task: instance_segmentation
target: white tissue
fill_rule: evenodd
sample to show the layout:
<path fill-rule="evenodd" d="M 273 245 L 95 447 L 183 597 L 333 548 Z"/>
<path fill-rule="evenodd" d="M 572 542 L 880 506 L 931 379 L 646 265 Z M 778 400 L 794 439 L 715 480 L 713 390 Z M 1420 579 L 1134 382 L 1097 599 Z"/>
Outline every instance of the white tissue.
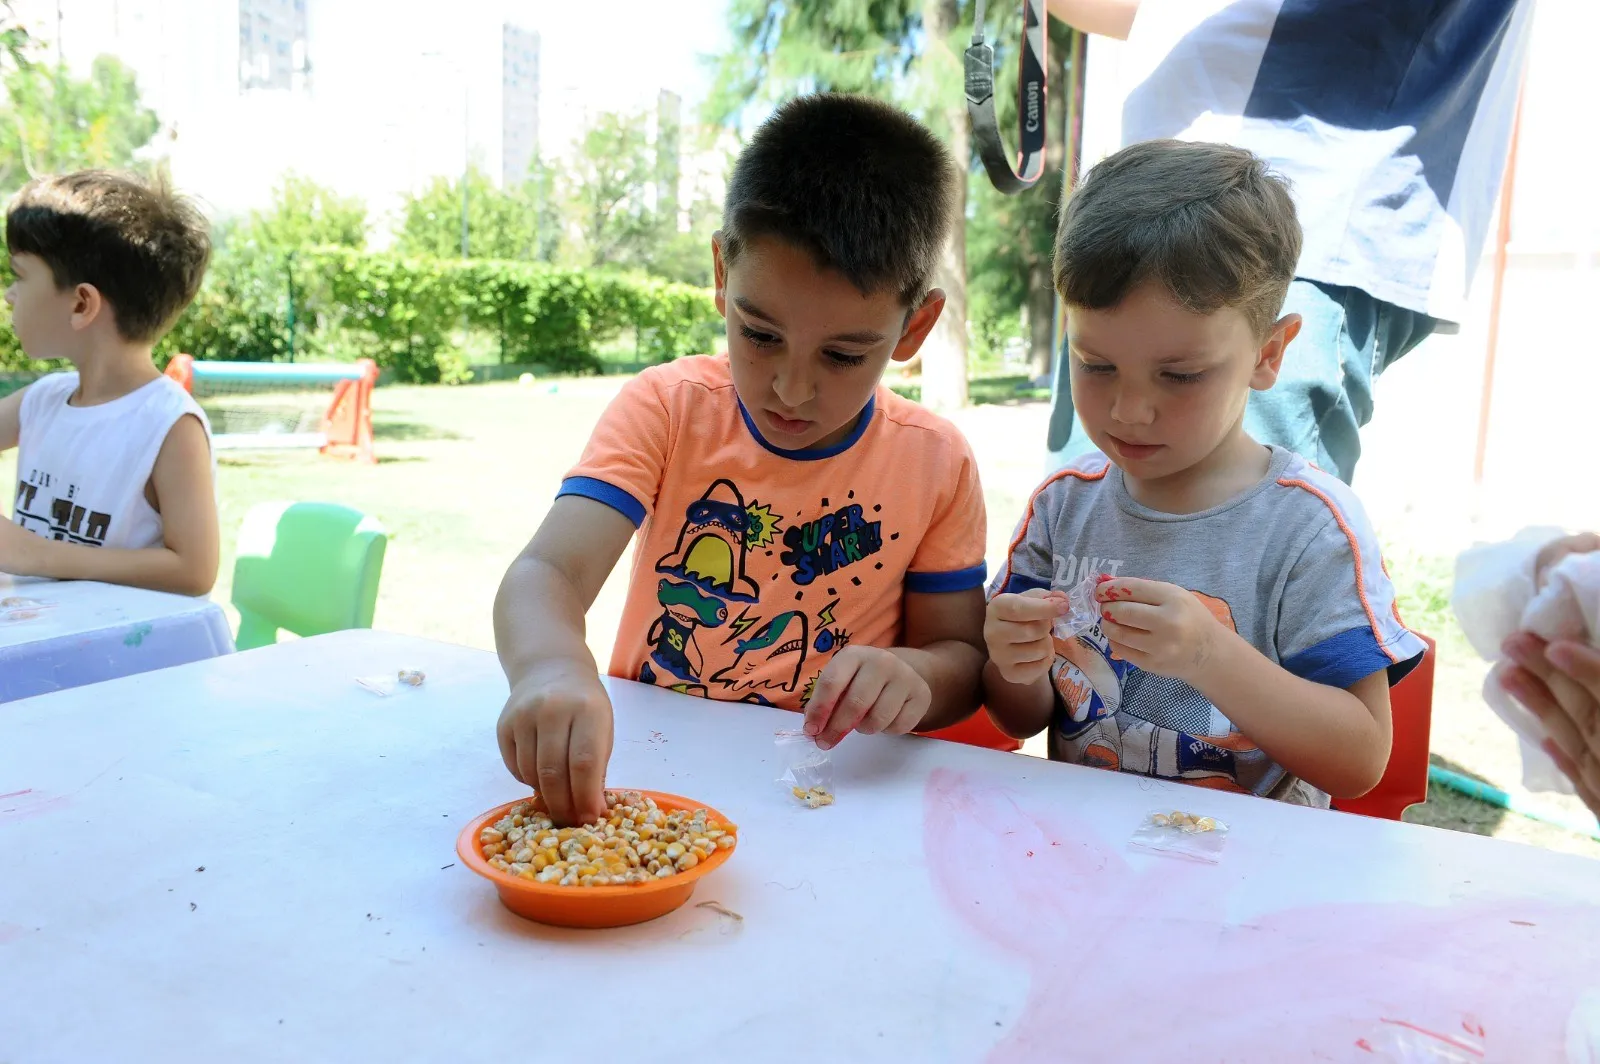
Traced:
<path fill-rule="evenodd" d="M 1524 786 L 1529 790 L 1572 794 L 1572 785 L 1541 747 L 1548 735 L 1539 718 L 1511 696 L 1502 685 L 1502 677 L 1512 666 L 1499 649 L 1510 635 L 1525 630 L 1548 640 L 1577 640 L 1600 648 L 1600 552 L 1568 555 L 1548 571 L 1544 588 L 1535 588 L 1535 558 L 1542 547 L 1563 535 L 1559 529 L 1527 529 L 1510 542 L 1476 546 L 1458 558 L 1452 603 L 1464 632 L 1476 651 L 1493 665 L 1482 691 L 1488 706 L 1517 733 L 1521 742 Z"/>

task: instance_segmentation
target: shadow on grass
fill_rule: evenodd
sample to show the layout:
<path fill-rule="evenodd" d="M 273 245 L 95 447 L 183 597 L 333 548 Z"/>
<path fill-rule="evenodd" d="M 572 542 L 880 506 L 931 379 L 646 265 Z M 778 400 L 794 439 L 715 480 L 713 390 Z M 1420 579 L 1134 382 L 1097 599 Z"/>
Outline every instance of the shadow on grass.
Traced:
<path fill-rule="evenodd" d="M 1405 822 L 1419 824 L 1489 836 L 1505 819 L 1509 811 L 1430 781 L 1427 802 L 1409 809 L 1403 816 Z M 1489 780 L 1452 761 L 1435 754 L 1430 757 L 1430 763 L 1490 786 L 1497 786 Z"/>
<path fill-rule="evenodd" d="M 375 441 L 402 441 L 407 442 L 441 440 L 459 440 L 465 438 L 462 434 L 433 425 L 413 422 L 374 419 L 373 432 Z"/>

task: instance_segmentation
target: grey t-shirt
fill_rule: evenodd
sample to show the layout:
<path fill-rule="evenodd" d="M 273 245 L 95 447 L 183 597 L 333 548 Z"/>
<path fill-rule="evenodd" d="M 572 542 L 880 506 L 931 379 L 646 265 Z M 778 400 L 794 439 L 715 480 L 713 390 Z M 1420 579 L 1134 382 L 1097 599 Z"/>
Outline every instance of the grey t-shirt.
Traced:
<path fill-rule="evenodd" d="M 1192 592 L 1220 619 L 1274 663 L 1309 681 L 1343 688 L 1382 670 L 1396 683 L 1421 657 L 1425 644 L 1401 623 L 1375 535 L 1351 489 L 1292 452 L 1273 447 L 1268 472 L 1257 484 L 1212 510 L 1180 515 L 1156 512 L 1133 500 L 1118 468 L 1100 453 L 1084 456 L 1045 481 L 1036 491 L 989 595 L 1048 588 L 1067 590 L 1086 574 L 1106 574 L 1172 583 Z M 1051 678 L 1058 698 L 1049 736 L 1051 758 L 1325 806 L 1328 796 L 1287 774 L 1191 685 L 1112 659 L 1107 641 L 1098 627 L 1070 641 L 1058 640 Z"/>

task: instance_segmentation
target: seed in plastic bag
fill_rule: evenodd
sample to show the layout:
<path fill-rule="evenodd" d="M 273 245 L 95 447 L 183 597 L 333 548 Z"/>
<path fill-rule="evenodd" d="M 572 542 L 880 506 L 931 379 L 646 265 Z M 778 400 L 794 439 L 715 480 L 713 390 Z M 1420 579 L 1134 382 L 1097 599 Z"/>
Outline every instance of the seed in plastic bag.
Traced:
<path fill-rule="evenodd" d="M 820 786 L 812 787 L 808 789 L 797 786 L 792 788 L 792 792 L 797 799 L 813 809 L 834 803 L 834 797 L 830 791 Z"/>
<path fill-rule="evenodd" d="M 422 685 L 425 679 L 425 674 L 419 670 L 401 669 L 398 673 L 398 680 L 402 683 L 413 687 L 417 687 Z"/>

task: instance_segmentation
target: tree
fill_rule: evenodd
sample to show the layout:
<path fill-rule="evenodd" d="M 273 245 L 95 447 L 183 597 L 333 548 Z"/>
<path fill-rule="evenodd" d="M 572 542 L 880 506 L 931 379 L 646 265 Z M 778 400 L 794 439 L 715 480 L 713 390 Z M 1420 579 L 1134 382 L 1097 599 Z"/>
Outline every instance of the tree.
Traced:
<path fill-rule="evenodd" d="M 950 145 L 961 170 L 960 202 L 964 203 L 970 162 L 958 40 L 970 31 L 970 14 L 958 0 L 797 0 L 777 6 L 761 0 L 732 0 L 728 12 L 733 48 L 721 58 L 707 109 L 708 120 L 735 123 L 749 102 L 773 102 L 804 91 L 838 91 L 863 93 L 885 98 L 917 114 Z M 957 214 L 949 246 L 934 280 L 947 294 L 942 323 L 923 348 L 924 402 L 939 409 L 962 405 L 966 399 L 966 238 L 964 212 Z"/>
<path fill-rule="evenodd" d="M 272 205 L 265 211 L 252 211 L 246 233 L 264 248 L 291 252 L 321 246 L 366 247 L 367 207 L 359 197 L 344 197 L 304 176 L 286 172 L 274 187 Z"/>
<path fill-rule="evenodd" d="M 11 0 L 0 0 L 0 70 L 7 71 L 29 65 L 28 55 L 34 43 L 27 31 L 17 20 Z"/>
<path fill-rule="evenodd" d="M 470 258 L 529 260 L 539 257 L 538 207 L 526 186 L 502 190 L 482 171 L 473 166 L 467 174 L 468 248 Z M 403 208 L 403 224 L 397 243 L 401 253 L 445 258 L 460 258 L 462 201 L 460 181 L 438 176 L 422 192 L 408 197 Z"/>
<path fill-rule="evenodd" d="M 5 75 L 6 101 L 0 111 L 0 190 L 13 191 L 34 176 L 92 168 L 119 168 L 131 166 L 138 151 L 148 145 L 161 125 L 155 113 L 141 104 L 135 74 L 112 56 L 100 56 L 94 60 L 88 79 L 75 79 L 64 66 L 48 67 L 35 63 L 24 62 Z"/>
<path fill-rule="evenodd" d="M 662 236 L 667 220 L 655 212 L 653 192 L 658 168 L 644 113 L 603 113 L 587 128 L 559 173 L 558 188 L 577 264 L 592 267 L 608 265 L 647 266 L 653 244 Z"/>

